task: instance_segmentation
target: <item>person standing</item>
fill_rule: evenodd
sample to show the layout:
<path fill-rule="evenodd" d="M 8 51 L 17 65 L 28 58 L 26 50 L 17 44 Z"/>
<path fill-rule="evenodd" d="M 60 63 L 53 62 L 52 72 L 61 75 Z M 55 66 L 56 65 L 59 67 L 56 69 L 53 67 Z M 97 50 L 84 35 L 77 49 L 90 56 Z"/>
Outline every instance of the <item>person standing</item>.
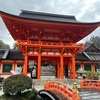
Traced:
<path fill-rule="evenodd" d="M 35 64 L 32 68 L 31 74 L 31 78 L 34 79 L 36 79 L 36 67 Z"/>

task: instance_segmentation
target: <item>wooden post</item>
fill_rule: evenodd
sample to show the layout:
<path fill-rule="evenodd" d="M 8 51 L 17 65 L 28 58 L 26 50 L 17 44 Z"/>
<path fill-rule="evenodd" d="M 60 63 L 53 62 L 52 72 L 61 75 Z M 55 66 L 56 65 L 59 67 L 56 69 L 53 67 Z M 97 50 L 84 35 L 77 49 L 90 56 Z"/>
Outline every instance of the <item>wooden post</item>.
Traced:
<path fill-rule="evenodd" d="M 75 61 L 75 55 L 73 53 L 72 58 L 72 78 L 76 79 L 74 78 L 76 78 L 76 74 Z"/>
<path fill-rule="evenodd" d="M 28 67 L 28 56 L 29 55 L 25 54 L 24 66 L 23 70 L 23 74 L 26 75 L 27 75 Z"/>
<path fill-rule="evenodd" d="M 40 79 L 41 69 L 41 55 L 42 54 L 38 53 L 38 62 L 37 75 L 37 79 Z"/>
<path fill-rule="evenodd" d="M 61 69 L 61 79 L 64 79 L 64 68 L 63 64 L 64 66 L 63 61 L 63 55 L 61 53 L 60 57 L 60 61 Z"/>
<path fill-rule="evenodd" d="M 95 72 L 95 67 L 93 63 L 91 65 L 92 72 Z"/>
<path fill-rule="evenodd" d="M 16 67 L 16 61 L 15 59 L 13 66 L 13 70 L 15 71 Z"/>

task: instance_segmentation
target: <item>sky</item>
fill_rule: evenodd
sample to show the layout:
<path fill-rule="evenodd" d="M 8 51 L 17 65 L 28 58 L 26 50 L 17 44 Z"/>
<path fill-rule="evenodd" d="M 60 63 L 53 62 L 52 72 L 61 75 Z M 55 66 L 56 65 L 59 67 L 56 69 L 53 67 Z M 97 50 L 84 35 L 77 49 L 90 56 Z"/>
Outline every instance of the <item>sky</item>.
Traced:
<path fill-rule="evenodd" d="M 78 21 L 83 22 L 96 22 L 100 21 L 100 0 L 0 0 L 0 10 L 11 14 L 18 15 L 21 11 L 21 9 L 25 10 L 34 11 L 50 13 L 58 14 L 69 15 L 74 15 Z M 15 41 L 14 41 L 6 27 L 3 22 L 1 18 L 0 19 L 0 40 L 1 40 L 5 43 L 10 45 L 11 49 L 12 48 Z M 98 28 L 88 36 L 80 41 L 82 43 L 83 41 L 83 43 L 88 40 L 91 36 L 95 36 L 100 35 L 100 27 Z"/>

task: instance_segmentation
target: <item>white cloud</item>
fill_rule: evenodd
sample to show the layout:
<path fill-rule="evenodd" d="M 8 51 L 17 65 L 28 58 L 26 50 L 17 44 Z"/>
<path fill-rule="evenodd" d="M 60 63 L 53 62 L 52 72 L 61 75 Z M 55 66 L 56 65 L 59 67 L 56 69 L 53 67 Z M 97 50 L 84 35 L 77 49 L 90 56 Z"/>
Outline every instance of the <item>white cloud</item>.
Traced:
<path fill-rule="evenodd" d="M 100 20 L 100 15 L 96 15 L 96 20 Z"/>

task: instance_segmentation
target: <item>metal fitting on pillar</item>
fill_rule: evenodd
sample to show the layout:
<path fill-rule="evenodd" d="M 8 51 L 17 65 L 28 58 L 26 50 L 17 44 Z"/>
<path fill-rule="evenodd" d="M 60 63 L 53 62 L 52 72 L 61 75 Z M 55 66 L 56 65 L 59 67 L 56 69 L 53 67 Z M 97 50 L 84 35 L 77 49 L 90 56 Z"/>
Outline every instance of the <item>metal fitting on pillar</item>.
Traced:
<path fill-rule="evenodd" d="M 73 87 L 74 90 L 78 90 L 77 83 L 75 81 Z"/>

